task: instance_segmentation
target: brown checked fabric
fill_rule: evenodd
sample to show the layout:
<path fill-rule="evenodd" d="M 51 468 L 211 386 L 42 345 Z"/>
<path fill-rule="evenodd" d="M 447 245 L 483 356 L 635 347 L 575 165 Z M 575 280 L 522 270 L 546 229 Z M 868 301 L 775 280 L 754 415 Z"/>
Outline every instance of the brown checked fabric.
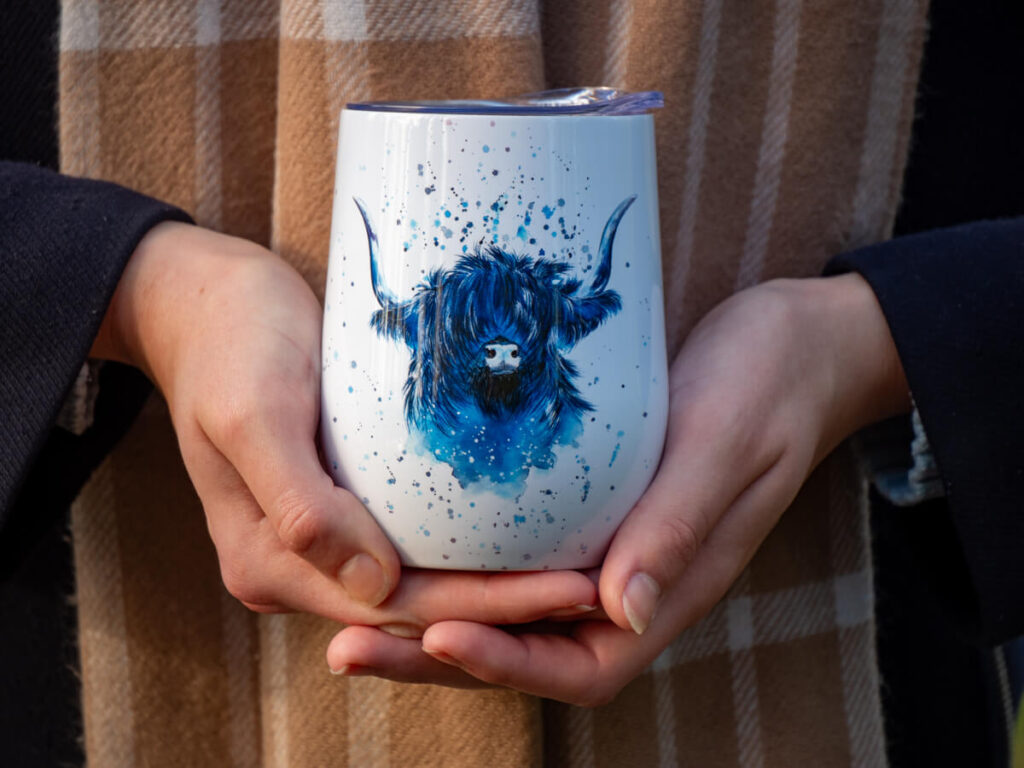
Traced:
<path fill-rule="evenodd" d="M 667 106 L 656 118 L 666 312 L 672 354 L 701 315 L 733 291 L 772 277 L 816 275 L 830 254 L 888 236 L 899 197 L 928 0 L 396 0 L 64 0 L 60 44 L 60 134 L 63 171 L 119 182 L 186 208 L 200 224 L 268 244 L 292 262 L 322 295 L 328 243 L 338 112 L 348 100 L 488 97 L 584 83 L 663 90 Z M 881 766 L 885 761 L 874 645 L 873 598 L 863 481 L 845 449 L 819 467 L 728 596 L 702 622 L 684 633 L 610 705 L 589 711 L 504 691 L 462 691 L 329 676 L 323 652 L 336 627 L 308 616 L 252 616 L 224 592 L 201 510 L 182 467 L 165 405 L 156 397 L 83 492 L 73 512 L 87 751 L 92 766 L 675 766 Z"/>

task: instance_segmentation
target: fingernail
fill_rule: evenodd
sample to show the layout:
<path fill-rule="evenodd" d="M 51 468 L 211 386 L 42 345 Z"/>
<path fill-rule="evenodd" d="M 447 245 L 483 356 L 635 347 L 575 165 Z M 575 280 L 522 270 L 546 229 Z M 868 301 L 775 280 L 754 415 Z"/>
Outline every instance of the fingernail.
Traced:
<path fill-rule="evenodd" d="M 330 674 L 337 676 L 347 676 L 351 677 L 358 676 L 367 676 L 373 674 L 369 668 L 354 664 L 346 664 L 337 669 L 330 668 Z"/>
<path fill-rule="evenodd" d="M 622 606 L 630 625 L 636 634 L 640 635 L 647 629 L 655 615 L 660 597 L 661 589 L 655 580 L 644 572 L 636 572 L 629 580 L 623 593 Z"/>
<path fill-rule="evenodd" d="M 375 606 L 382 602 L 389 593 L 389 587 L 384 570 L 378 561 L 367 553 L 359 553 L 350 558 L 342 567 L 337 576 L 349 594 L 355 600 Z"/>
<path fill-rule="evenodd" d="M 417 626 L 409 624 L 395 623 L 383 624 L 377 628 L 394 636 L 402 638 L 415 639 L 422 637 L 424 630 Z"/>
<path fill-rule="evenodd" d="M 548 614 L 548 616 L 554 618 L 572 616 L 594 611 L 598 607 L 595 605 L 587 605 L 579 604 L 554 611 Z"/>
<path fill-rule="evenodd" d="M 459 668 L 464 669 L 462 663 L 444 652 L 431 650 L 422 646 L 422 650 L 436 659 L 445 663 Z"/>

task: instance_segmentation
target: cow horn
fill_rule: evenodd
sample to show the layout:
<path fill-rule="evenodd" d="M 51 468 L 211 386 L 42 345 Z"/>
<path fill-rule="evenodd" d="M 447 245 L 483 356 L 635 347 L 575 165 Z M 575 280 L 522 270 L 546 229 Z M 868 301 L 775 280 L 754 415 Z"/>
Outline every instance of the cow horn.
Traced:
<path fill-rule="evenodd" d="M 599 262 L 595 278 L 590 290 L 590 294 L 595 294 L 603 290 L 609 281 L 611 270 L 611 258 L 613 243 L 618 226 L 623 216 L 636 198 L 635 193 L 621 202 L 612 213 L 603 230 L 599 252 Z"/>
<path fill-rule="evenodd" d="M 398 304 L 398 300 L 389 292 L 384 282 L 379 269 L 378 240 L 364 202 L 359 198 L 354 197 L 353 199 L 358 208 L 363 219 L 367 235 L 370 259 L 370 268 L 373 291 L 380 305 L 384 308 Z"/>

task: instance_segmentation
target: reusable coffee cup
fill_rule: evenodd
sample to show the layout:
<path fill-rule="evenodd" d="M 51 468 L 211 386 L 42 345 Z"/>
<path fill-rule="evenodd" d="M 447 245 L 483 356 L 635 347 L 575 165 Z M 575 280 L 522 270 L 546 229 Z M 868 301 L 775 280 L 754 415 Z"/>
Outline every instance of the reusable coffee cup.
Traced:
<path fill-rule="evenodd" d="M 510 101 L 354 103 L 342 111 L 324 318 L 321 438 L 324 456 L 336 482 L 363 500 L 408 566 L 492 570 L 584 568 L 599 564 L 615 530 L 644 491 L 658 466 L 667 420 L 667 388 L 653 119 L 648 110 L 661 105 L 660 94 L 627 94 L 603 88 L 542 93 Z"/>

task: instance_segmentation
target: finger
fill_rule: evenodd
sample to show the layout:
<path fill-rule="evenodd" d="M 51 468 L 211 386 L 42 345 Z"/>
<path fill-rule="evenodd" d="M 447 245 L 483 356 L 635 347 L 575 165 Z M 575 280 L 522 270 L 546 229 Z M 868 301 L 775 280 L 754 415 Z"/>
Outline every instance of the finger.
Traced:
<path fill-rule="evenodd" d="M 408 637 L 419 637 L 428 624 L 449 619 L 462 619 L 494 624 L 518 624 L 553 615 L 571 616 L 592 611 L 597 604 L 597 570 L 586 574 L 573 571 L 550 571 L 486 574 L 407 569 L 396 592 L 376 610 L 349 598 L 339 584 L 294 554 L 285 550 L 240 476 L 210 442 L 193 443 L 188 453 L 189 465 L 197 468 L 192 477 L 206 508 L 210 532 L 221 561 L 222 573 L 230 592 L 254 609 L 264 612 L 286 609 L 305 611 L 346 623 L 388 625 L 388 630 Z"/>
<path fill-rule="evenodd" d="M 584 575 L 573 571 L 562 571 L 497 574 L 442 572 L 409 569 L 404 572 L 400 585 L 390 599 L 376 608 L 359 605 L 350 605 L 345 618 L 346 623 L 377 626 L 391 634 L 407 638 L 419 638 L 430 624 L 445 620 L 458 619 L 484 623 L 509 625 L 529 623 L 552 616 L 576 616 L 593 611 L 597 600 L 596 586 Z"/>
<path fill-rule="evenodd" d="M 640 673 L 683 629 L 697 623 L 719 602 L 778 519 L 777 510 L 784 509 L 791 500 L 800 475 L 800 466 L 781 462 L 774 472 L 766 473 L 737 499 L 706 539 L 690 567 L 665 594 L 664 620 L 655 623 L 641 636 L 605 621 L 578 621 L 570 634 L 517 634 L 482 625 L 463 622 L 444 622 L 431 626 L 423 636 L 423 648 L 439 660 L 453 665 L 486 682 L 579 705 L 595 705 L 609 702 L 626 683 Z"/>
<path fill-rule="evenodd" d="M 253 610 L 260 612 L 300 611 L 315 614 L 342 623 L 376 626 L 397 637 L 419 638 L 430 624 L 455 618 L 485 623 L 511 625 L 533 622 L 557 614 L 565 618 L 593 611 L 597 591 L 583 575 L 573 572 L 556 572 L 516 575 L 511 573 L 505 578 L 472 574 L 434 574 L 415 572 L 404 578 L 393 597 L 375 609 L 351 599 L 341 585 L 293 554 L 275 546 L 274 533 L 263 526 L 265 540 L 249 546 L 244 532 L 219 534 L 218 539 L 230 535 L 243 549 L 244 563 L 226 568 L 224 564 L 230 554 L 222 558 L 222 572 L 230 592 Z"/>
<path fill-rule="evenodd" d="M 222 578 L 229 593 L 251 610 L 261 613 L 274 613 L 296 611 L 313 614 L 339 622 L 344 622 L 365 605 L 352 599 L 342 584 L 317 569 L 311 564 L 283 547 L 252 497 L 247 501 L 236 502 L 230 514 L 208 515 L 211 537 L 217 549 Z M 261 517 L 258 522 L 251 521 L 252 514 Z"/>
<path fill-rule="evenodd" d="M 350 598 L 342 585 L 283 547 L 242 480 L 211 445 L 202 461 L 208 472 L 199 472 L 196 481 L 208 513 L 208 524 L 221 564 L 222 575 L 229 592 L 256 611 L 300 610 L 347 623 L 386 625 L 391 632 L 417 638 L 431 622 L 457 618 L 488 623 L 514 624 L 533 621 L 552 614 L 571 615 L 592 610 L 597 603 L 597 590 L 593 578 L 576 571 L 559 571 L 489 574 L 408 570 L 397 590 L 381 607 L 373 608 Z"/>
<path fill-rule="evenodd" d="M 775 456 L 750 457 L 748 461 L 739 461 L 739 446 L 729 446 L 726 439 L 720 440 L 714 448 L 697 441 L 701 431 L 690 431 L 671 438 L 656 478 L 615 534 L 603 564 L 600 585 L 602 603 L 609 617 L 619 626 L 641 634 L 646 630 L 657 611 L 660 600 L 693 561 L 705 539 L 719 521 L 723 513 L 745 488 L 778 460 Z"/>
<path fill-rule="evenodd" d="M 576 616 L 595 610 L 598 602 L 596 585 L 584 574 L 574 571 L 554 571 L 488 574 L 434 571 L 406 568 L 399 589 L 381 608 L 398 615 L 416 616 L 426 624 L 457 618 L 489 624 L 513 624 L 530 622 L 552 616 Z"/>
<path fill-rule="evenodd" d="M 585 622 L 573 636 L 554 634 L 533 634 L 513 635 L 489 626 L 464 622 L 444 622 L 429 627 L 422 640 L 423 650 L 439 660 L 452 665 L 484 682 L 574 704 L 592 706 L 608 702 L 631 676 L 630 647 L 640 644 L 643 639 L 608 622 Z"/>
<path fill-rule="evenodd" d="M 550 614 L 545 618 L 550 621 L 556 623 L 570 623 L 582 621 L 599 620 L 608 620 L 607 613 L 599 607 L 592 611 L 576 613 L 564 613 Z"/>
<path fill-rule="evenodd" d="M 315 446 L 315 418 L 298 407 L 274 409 L 262 408 L 239 419 L 217 447 L 236 468 L 286 547 L 344 586 L 353 599 L 375 606 L 387 597 L 398 582 L 400 567 L 398 556 L 382 531 L 361 503 L 349 492 L 336 486 L 320 465 Z M 283 396 L 273 401 L 286 403 L 289 397 Z"/>
<path fill-rule="evenodd" d="M 190 440 L 184 430 L 178 430 L 183 437 L 182 450 L 191 478 L 204 507 L 209 532 L 217 552 L 223 582 L 230 593 L 250 609 L 262 613 L 299 611 L 311 613 L 341 622 L 351 614 L 354 606 L 360 606 L 337 580 L 327 576 L 305 560 L 285 548 L 245 483 L 234 468 L 209 441 Z"/>
<path fill-rule="evenodd" d="M 782 515 L 793 501 L 806 474 L 806 465 L 785 455 L 782 460 L 758 478 L 734 501 L 705 541 L 698 556 L 677 584 L 677 606 L 672 612 L 679 612 L 678 605 L 684 605 L 682 611 L 687 617 L 687 626 L 706 614 L 711 607 L 721 599 L 753 557 Z"/>
<path fill-rule="evenodd" d="M 650 636 L 669 639 L 701 619 L 720 601 L 753 557 L 784 511 L 794 499 L 806 470 L 803 464 L 785 457 L 749 485 L 730 506 L 707 536 L 692 562 L 666 590 L 658 611 L 658 617 L 643 634 L 644 639 Z"/>
<path fill-rule="evenodd" d="M 457 668 L 439 661 L 423 651 L 419 640 L 401 639 L 370 627 L 352 626 L 341 631 L 331 640 L 326 653 L 329 668 L 334 674 L 349 675 L 359 675 L 370 674 L 398 682 L 413 683 L 426 683 L 463 688 L 476 688 L 487 687 L 486 683 L 476 679 Z"/>

